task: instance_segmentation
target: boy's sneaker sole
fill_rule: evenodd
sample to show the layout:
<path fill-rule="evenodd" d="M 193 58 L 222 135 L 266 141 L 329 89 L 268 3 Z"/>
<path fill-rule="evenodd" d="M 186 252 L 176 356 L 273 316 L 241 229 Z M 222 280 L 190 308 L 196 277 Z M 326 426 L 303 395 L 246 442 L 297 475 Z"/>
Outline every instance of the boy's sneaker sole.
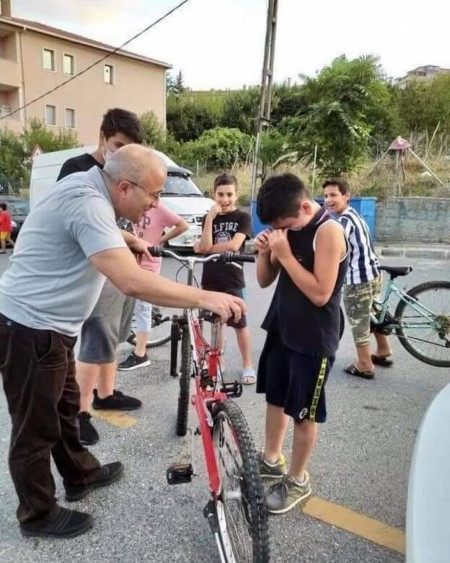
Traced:
<path fill-rule="evenodd" d="M 144 361 L 144 362 L 130 366 L 124 366 L 123 364 L 119 364 L 118 369 L 118 370 L 123 371 L 128 371 L 140 368 L 147 367 L 151 365 L 151 361 L 149 360 Z"/>

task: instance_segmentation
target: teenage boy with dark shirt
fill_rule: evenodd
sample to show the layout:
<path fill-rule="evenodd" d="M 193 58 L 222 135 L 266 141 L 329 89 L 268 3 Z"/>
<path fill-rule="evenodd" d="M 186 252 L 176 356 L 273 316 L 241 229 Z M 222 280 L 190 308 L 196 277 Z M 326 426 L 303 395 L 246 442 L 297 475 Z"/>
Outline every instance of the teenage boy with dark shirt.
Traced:
<path fill-rule="evenodd" d="M 312 200 L 307 189 L 299 178 L 292 174 L 281 174 L 269 178 L 260 188 L 257 199 L 257 212 L 261 222 L 271 225 L 273 229 L 264 231 L 256 237 L 255 246 L 258 252 L 257 265 L 257 279 L 261 287 L 267 287 L 278 277 L 277 287 L 267 314 L 262 326 L 268 334 L 259 362 L 257 392 L 266 394 L 266 428 L 265 449 L 260 458 L 260 472 L 262 477 L 280 480 L 269 489 L 267 497 L 268 511 L 277 514 L 287 512 L 311 494 L 309 475 L 306 468 L 316 442 L 317 424 L 326 421 L 325 384 L 334 361 L 339 341 L 339 316 L 341 289 L 347 269 L 347 248 L 343 228 L 327 211 Z M 293 446 L 290 467 L 288 473 L 282 451 L 282 447 L 290 416 L 294 419 Z"/>
<path fill-rule="evenodd" d="M 243 249 L 245 242 L 251 235 L 251 220 L 249 214 L 238 209 L 236 205 L 238 184 L 236 177 L 226 172 L 217 176 L 214 181 L 214 198 L 216 203 L 204 218 L 201 239 L 194 246 L 195 251 L 204 254 L 210 254 L 228 251 L 239 252 Z M 203 289 L 222 291 L 242 298 L 245 285 L 243 266 L 236 264 L 228 264 L 218 261 L 204 264 L 201 284 Z M 247 384 L 254 384 L 256 379 L 255 371 L 252 364 L 250 335 L 246 316 L 243 316 L 238 323 L 230 320 L 227 324 L 235 329 L 238 344 L 242 358 L 242 383 Z M 222 325 L 219 343 L 220 348 L 224 349 L 224 328 Z M 223 360 L 220 366 L 224 369 Z"/>
<path fill-rule="evenodd" d="M 76 377 L 80 390 L 80 412 L 78 416 L 80 427 L 80 440 L 83 445 L 93 445 L 98 441 L 99 435 L 92 423 L 89 412 L 91 403 L 95 409 L 133 410 L 140 408 L 142 404 L 140 400 L 127 396 L 115 389 L 116 366 L 116 349 L 119 342 L 125 341 L 128 335 L 134 308 L 135 300 L 119 291 L 112 283 L 106 280 L 102 293 L 91 315 L 83 324 L 80 341 L 80 348 L 76 366 Z M 143 132 L 137 115 L 124 109 L 115 108 L 107 111 L 101 124 L 98 148 L 91 154 L 86 153 L 68 160 L 62 165 L 58 180 L 76 172 L 87 171 L 94 166 L 102 169 L 106 160 L 120 148 L 131 143 L 142 144 Z M 128 245 L 141 252 L 146 253 L 145 244 L 132 234 L 133 229 L 131 221 L 119 219 L 117 223 Z"/>

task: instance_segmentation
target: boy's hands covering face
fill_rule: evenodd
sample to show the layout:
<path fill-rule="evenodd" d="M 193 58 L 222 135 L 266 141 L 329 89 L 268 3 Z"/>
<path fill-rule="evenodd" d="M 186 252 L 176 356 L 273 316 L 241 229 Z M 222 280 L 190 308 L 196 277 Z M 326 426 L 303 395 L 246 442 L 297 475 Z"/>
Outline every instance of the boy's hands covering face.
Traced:
<path fill-rule="evenodd" d="M 259 233 L 256 237 L 254 243 L 257 251 L 259 255 L 266 255 L 270 253 L 270 249 L 268 236 L 271 230 L 266 230 Z"/>
<path fill-rule="evenodd" d="M 290 246 L 287 237 L 288 229 L 278 229 L 274 230 L 268 234 L 268 242 L 270 249 L 275 256 L 279 261 L 289 258 L 292 254 Z"/>

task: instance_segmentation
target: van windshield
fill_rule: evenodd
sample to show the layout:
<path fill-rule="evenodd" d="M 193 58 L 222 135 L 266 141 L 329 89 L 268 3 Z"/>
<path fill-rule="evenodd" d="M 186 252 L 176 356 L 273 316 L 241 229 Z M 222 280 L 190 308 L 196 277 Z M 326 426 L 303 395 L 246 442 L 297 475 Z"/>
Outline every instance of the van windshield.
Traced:
<path fill-rule="evenodd" d="M 191 179 L 184 176 L 178 175 L 169 175 L 166 181 L 162 195 L 165 196 L 184 196 L 182 197 L 191 196 L 196 196 L 200 197 L 203 195 Z"/>
<path fill-rule="evenodd" d="M 6 201 L 6 202 L 8 206 L 8 210 L 11 214 L 18 215 L 27 215 L 29 212 L 29 202 L 25 200 L 24 201 L 20 201 L 14 200 L 16 201 Z"/>

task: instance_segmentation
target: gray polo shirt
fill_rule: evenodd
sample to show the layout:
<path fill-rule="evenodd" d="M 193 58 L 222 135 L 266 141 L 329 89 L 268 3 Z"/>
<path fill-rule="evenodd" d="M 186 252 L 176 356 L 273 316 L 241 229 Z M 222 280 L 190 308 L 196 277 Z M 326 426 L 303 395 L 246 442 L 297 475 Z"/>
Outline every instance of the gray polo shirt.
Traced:
<path fill-rule="evenodd" d="M 116 219 L 109 192 L 100 170 L 95 167 L 87 171 L 69 175 L 55 184 L 46 196 L 32 209 L 23 226 L 8 268 L 0 279 L 0 313 L 21 324 L 31 328 L 53 330 L 69 336 L 77 335 L 83 322 L 90 314 L 99 297 L 105 278 L 89 261 L 90 256 L 109 249 L 127 247 L 125 242 L 116 224 Z"/>

